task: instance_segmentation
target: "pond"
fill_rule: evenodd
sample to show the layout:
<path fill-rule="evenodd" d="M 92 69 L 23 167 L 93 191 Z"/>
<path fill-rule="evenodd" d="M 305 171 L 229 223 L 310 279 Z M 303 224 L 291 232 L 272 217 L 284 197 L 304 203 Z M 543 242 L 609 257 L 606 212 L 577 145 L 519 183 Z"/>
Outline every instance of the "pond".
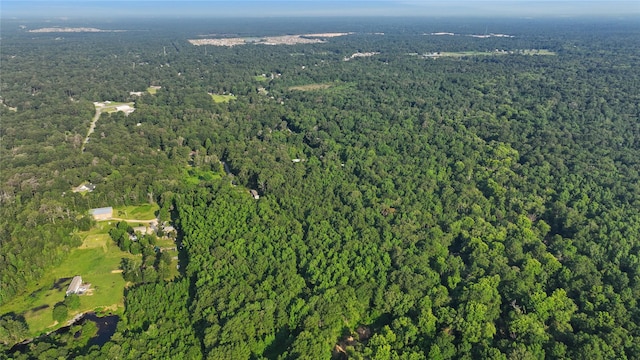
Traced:
<path fill-rule="evenodd" d="M 88 345 L 90 347 L 94 345 L 102 346 L 111 338 L 116 331 L 118 320 L 119 322 L 119 315 L 111 315 L 99 317 L 94 313 L 87 313 L 86 315 L 73 325 L 83 324 L 87 321 L 92 321 L 97 324 L 98 330 L 97 335 L 90 339 Z"/>

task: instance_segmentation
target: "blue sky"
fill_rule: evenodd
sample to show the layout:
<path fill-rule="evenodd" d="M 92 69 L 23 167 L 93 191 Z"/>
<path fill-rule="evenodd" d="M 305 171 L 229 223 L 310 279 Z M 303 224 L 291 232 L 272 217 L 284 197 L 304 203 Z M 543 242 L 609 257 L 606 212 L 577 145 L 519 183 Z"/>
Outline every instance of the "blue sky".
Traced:
<path fill-rule="evenodd" d="M 640 15 L 640 1 L 629 1 L 539 0 L 535 1 L 521 0 L 496 0 L 492 1 L 472 0 L 427 1 L 413 0 L 354 0 L 346 1 L 324 0 L 297 0 L 285 1 L 263 0 L 221 0 L 175 1 L 140 0 L 135 1 L 115 0 L 108 1 L 100 0 L 22 0 L 18 1 L 2 0 L 0 4 L 0 18 L 27 18 L 32 17 L 45 18 L 66 17 L 71 19 L 78 18 L 110 18 L 123 16 L 156 17 L 234 17 L 315 16 L 505 16 L 514 17 L 581 16 L 585 15 L 598 16 Z"/>

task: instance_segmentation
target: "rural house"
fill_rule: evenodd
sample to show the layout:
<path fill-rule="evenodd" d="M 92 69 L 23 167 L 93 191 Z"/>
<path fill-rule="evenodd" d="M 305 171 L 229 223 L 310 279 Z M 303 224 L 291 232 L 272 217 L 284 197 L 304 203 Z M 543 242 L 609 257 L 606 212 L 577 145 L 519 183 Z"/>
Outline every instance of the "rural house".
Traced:
<path fill-rule="evenodd" d="M 113 214 L 113 208 L 111 207 L 104 207 L 102 208 L 98 208 L 89 210 L 89 214 L 92 215 L 95 220 L 107 220 L 112 218 Z"/>
<path fill-rule="evenodd" d="M 81 276 L 74 276 L 66 292 L 66 296 L 79 293 L 82 285 L 82 280 Z"/>
<path fill-rule="evenodd" d="M 92 192 L 96 187 L 94 184 L 90 183 L 86 184 L 83 184 L 77 187 L 72 190 L 74 192 Z"/>
<path fill-rule="evenodd" d="M 133 227 L 134 234 L 135 233 L 139 232 L 144 235 L 145 234 L 151 234 L 152 232 L 150 228 L 146 226 L 136 226 L 138 227 Z"/>

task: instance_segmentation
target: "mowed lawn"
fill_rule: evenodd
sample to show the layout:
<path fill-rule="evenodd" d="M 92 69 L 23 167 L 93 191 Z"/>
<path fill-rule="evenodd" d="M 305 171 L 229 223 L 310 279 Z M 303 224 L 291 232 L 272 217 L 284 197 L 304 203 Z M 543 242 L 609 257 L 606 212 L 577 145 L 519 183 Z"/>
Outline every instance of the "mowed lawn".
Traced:
<path fill-rule="evenodd" d="M 113 216 L 116 218 L 130 219 L 139 220 L 152 220 L 156 218 L 156 212 L 159 211 L 159 205 L 155 204 L 147 204 L 135 206 L 129 206 L 115 207 L 113 210 Z"/>
<path fill-rule="evenodd" d="M 252 78 L 256 81 L 260 82 L 264 82 L 268 80 L 267 76 L 261 75 L 252 76 L 254 77 Z"/>
<path fill-rule="evenodd" d="M 66 260 L 41 278 L 39 282 L 28 287 L 26 292 L 0 308 L 0 314 L 12 312 L 24 315 L 30 331 L 33 336 L 52 330 L 64 324 L 55 324 L 52 318 L 52 310 L 55 304 L 64 300 L 66 290 L 73 276 L 80 275 L 85 283 L 91 283 L 91 290 L 86 294 L 80 296 L 81 307 L 76 310 L 70 310 L 68 320 L 78 313 L 95 310 L 118 312 L 123 308 L 125 282 L 121 274 L 118 270 L 122 258 L 135 256 L 128 253 L 122 252 L 111 239 L 108 234 L 109 224 L 105 222 L 98 224 L 96 228 L 79 234 L 84 240 L 82 245 L 78 248 L 71 250 Z"/>

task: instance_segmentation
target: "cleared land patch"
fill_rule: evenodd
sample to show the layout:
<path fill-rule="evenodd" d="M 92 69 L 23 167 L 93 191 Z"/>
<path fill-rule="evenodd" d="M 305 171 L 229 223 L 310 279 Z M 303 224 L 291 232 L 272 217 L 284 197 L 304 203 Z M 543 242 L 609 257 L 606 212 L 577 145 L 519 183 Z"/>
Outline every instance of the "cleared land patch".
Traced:
<path fill-rule="evenodd" d="M 145 205 L 133 206 L 126 206 L 118 207 L 114 208 L 114 217 L 121 218 L 129 219 L 150 220 L 154 220 L 156 217 L 156 212 L 159 211 L 159 206 L 156 204 L 143 204 Z"/>
<path fill-rule="evenodd" d="M 236 97 L 235 95 L 225 95 L 213 94 L 209 94 L 212 98 L 215 103 L 223 103 L 228 102 L 237 98 Z"/>
<path fill-rule="evenodd" d="M 335 85 L 328 83 L 320 83 L 318 84 L 312 84 L 295 86 L 289 87 L 289 90 L 304 91 L 310 91 L 327 89 Z"/>
<path fill-rule="evenodd" d="M 103 102 L 94 102 L 96 110 L 100 110 L 100 112 L 112 113 L 116 112 L 121 111 L 128 115 L 128 114 L 132 113 L 135 109 L 134 102 L 118 102 L 107 101 Z"/>
<path fill-rule="evenodd" d="M 156 94 L 159 89 L 161 89 L 161 86 L 151 86 L 147 88 L 147 91 L 148 93 L 153 95 Z"/>
<path fill-rule="evenodd" d="M 17 108 L 15 107 L 11 107 L 5 104 L 3 99 L 0 99 L 0 105 L 1 105 L 11 111 L 16 112 L 17 112 Z"/>
<path fill-rule="evenodd" d="M 352 60 L 352 59 L 360 57 L 370 57 L 379 54 L 379 52 L 367 52 L 363 53 L 357 52 L 348 57 L 346 57 L 342 60 L 347 61 Z"/>

